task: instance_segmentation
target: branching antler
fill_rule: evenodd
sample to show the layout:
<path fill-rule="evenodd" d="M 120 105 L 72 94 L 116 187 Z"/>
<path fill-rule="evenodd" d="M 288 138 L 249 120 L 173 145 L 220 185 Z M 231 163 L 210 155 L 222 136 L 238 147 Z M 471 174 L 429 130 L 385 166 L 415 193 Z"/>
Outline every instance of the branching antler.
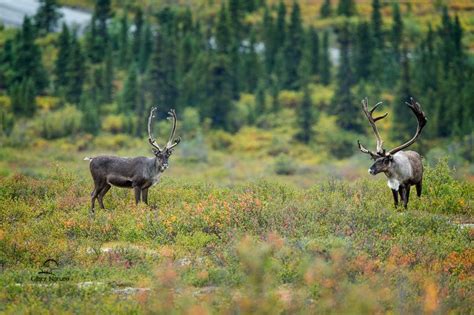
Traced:
<path fill-rule="evenodd" d="M 362 109 L 369 122 L 373 130 L 376 137 L 376 151 L 375 153 L 367 149 L 358 141 L 358 145 L 361 152 L 365 153 L 370 154 L 373 159 L 385 155 L 385 151 L 383 148 L 383 141 L 378 131 L 376 124 L 377 121 L 382 119 L 386 117 L 388 113 L 378 117 L 373 117 L 373 114 L 377 107 L 383 103 L 379 101 L 369 112 L 368 105 L 368 99 L 366 98 L 362 100 Z"/>
<path fill-rule="evenodd" d="M 166 146 L 167 149 L 170 149 L 176 146 L 181 140 L 181 138 L 179 137 L 175 139 L 174 138 L 176 130 L 177 122 L 177 117 L 174 109 L 171 109 L 168 113 L 170 116 L 169 115 L 168 119 L 172 119 L 173 121 L 172 129 Z"/>
<path fill-rule="evenodd" d="M 408 141 L 405 143 L 395 148 L 390 150 L 388 154 L 392 155 L 406 148 L 415 142 L 422 130 L 426 124 L 427 120 L 425 113 L 422 110 L 421 105 L 417 102 L 411 96 L 410 101 L 410 103 L 406 102 L 406 103 L 415 115 L 417 119 L 417 127 L 415 135 Z"/>
<path fill-rule="evenodd" d="M 358 146 L 361 152 L 368 154 L 372 157 L 371 158 L 375 160 L 376 159 L 380 156 L 375 153 L 369 150 L 362 145 L 358 139 L 357 143 L 358 141 Z"/>
<path fill-rule="evenodd" d="M 152 135 L 151 127 L 152 123 L 152 119 L 156 116 L 154 114 L 156 110 L 157 112 L 157 107 L 153 107 L 150 112 L 150 114 L 148 120 L 148 140 L 151 145 L 156 149 L 161 152 L 162 150 Z"/>
<path fill-rule="evenodd" d="M 177 122 L 177 117 L 174 109 L 171 109 L 168 113 L 170 116 L 167 118 L 173 120 L 172 125 L 172 127 L 168 141 L 164 149 L 161 148 L 156 141 L 153 136 L 151 130 L 152 120 L 155 116 L 155 112 L 157 111 L 157 107 L 153 107 L 150 112 L 150 115 L 148 119 L 148 140 L 151 145 L 160 152 L 161 152 L 166 149 L 167 150 L 171 149 L 181 142 L 181 138 L 179 137 L 175 139 L 174 140 L 176 130 Z"/>

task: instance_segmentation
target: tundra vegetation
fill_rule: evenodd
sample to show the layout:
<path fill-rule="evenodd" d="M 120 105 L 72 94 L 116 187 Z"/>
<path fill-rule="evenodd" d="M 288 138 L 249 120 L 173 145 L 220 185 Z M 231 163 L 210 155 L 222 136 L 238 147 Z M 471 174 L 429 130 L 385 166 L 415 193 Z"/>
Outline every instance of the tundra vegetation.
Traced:
<path fill-rule="evenodd" d="M 37 16 L 26 19 L 20 29 L 0 27 L 0 313 L 319 313 L 472 313 L 473 297 L 473 182 L 473 4 L 469 1 L 402 2 L 308 1 L 110 1 L 44 0 Z M 176 134 L 182 137 L 159 184 L 148 192 L 148 204 L 136 204 L 131 189 L 111 189 L 103 202 L 106 208 L 89 217 L 92 182 L 85 156 L 111 155 L 125 157 L 152 156 L 147 141 L 147 115 L 153 106 L 159 107 L 154 133 L 159 144 L 170 136 L 165 113 L 173 107 L 180 118 Z M 395 208 L 385 178 L 367 176 L 368 157 L 360 154 L 356 143 L 372 144 L 372 131 L 360 109 L 360 100 L 367 95 L 371 104 L 381 99 L 389 116 L 376 124 L 387 149 L 408 141 L 416 131 L 416 121 L 404 103 L 412 96 L 422 105 L 429 122 L 411 148 L 424 157 L 423 195 L 411 200 L 409 209 Z M 90 26 L 83 33 L 57 22 L 57 3 L 93 11 Z M 48 277 L 38 273 L 49 258 L 59 262 Z"/>

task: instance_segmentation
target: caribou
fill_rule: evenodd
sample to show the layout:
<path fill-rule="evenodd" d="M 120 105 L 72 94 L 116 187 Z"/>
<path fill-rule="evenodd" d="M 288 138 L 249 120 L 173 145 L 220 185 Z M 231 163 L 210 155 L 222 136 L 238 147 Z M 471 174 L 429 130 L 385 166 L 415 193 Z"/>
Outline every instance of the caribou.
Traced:
<path fill-rule="evenodd" d="M 418 197 L 420 197 L 422 192 L 423 168 L 421 155 L 414 151 L 401 151 L 414 143 L 419 136 L 423 128 L 426 124 L 427 118 L 422 110 L 421 105 L 412 98 L 410 99 L 410 103 L 406 103 L 416 117 L 417 121 L 417 128 L 414 136 L 409 140 L 403 144 L 387 151 L 383 147 L 383 141 L 377 129 L 376 122 L 386 117 L 388 112 L 378 117 L 372 115 L 381 102 L 377 103 L 370 111 L 368 108 L 368 101 L 366 97 L 362 102 L 362 109 L 372 128 L 376 138 L 376 153 L 367 149 L 358 141 L 358 146 L 361 152 L 368 154 L 375 161 L 368 171 L 372 176 L 382 172 L 388 177 L 388 186 L 392 191 L 395 207 L 398 207 L 398 193 L 406 210 L 408 204 L 411 186 L 415 185 Z"/>
<path fill-rule="evenodd" d="M 168 119 L 172 119 L 172 126 L 169 138 L 165 146 L 161 148 L 152 135 L 151 127 L 157 108 L 155 107 L 151 109 L 148 121 L 148 141 L 151 146 L 154 157 L 150 158 L 141 156 L 132 158 L 126 158 L 114 156 L 106 156 L 86 157 L 84 160 L 90 161 L 90 170 L 95 186 L 91 194 L 91 206 L 90 213 L 94 213 L 95 200 L 98 199 L 101 209 L 105 209 L 103 202 L 103 198 L 112 186 L 127 188 L 133 188 L 135 195 L 135 203 L 137 204 L 141 201 L 148 205 L 148 189 L 159 182 L 161 175 L 168 167 L 168 160 L 172 153 L 174 147 L 180 143 L 181 139 L 180 137 L 175 138 L 177 122 L 177 117 L 175 112 L 172 108 L 168 113 L 169 115 Z"/>

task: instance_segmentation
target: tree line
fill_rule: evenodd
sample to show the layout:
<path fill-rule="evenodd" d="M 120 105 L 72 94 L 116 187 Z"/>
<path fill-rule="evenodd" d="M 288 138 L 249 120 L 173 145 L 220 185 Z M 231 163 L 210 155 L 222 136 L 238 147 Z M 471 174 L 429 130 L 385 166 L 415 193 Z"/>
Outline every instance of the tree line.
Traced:
<path fill-rule="evenodd" d="M 312 127 L 318 114 L 310 96 L 310 85 L 317 84 L 333 87 L 335 92 L 327 113 L 336 115 L 338 127 L 348 131 L 362 133 L 366 130 L 360 112 L 360 99 L 368 94 L 375 100 L 385 90 L 396 96 L 392 107 L 398 136 L 412 134 L 414 126 L 404 103 L 413 95 L 423 104 L 430 118 L 426 134 L 429 139 L 468 135 L 473 129 L 473 66 L 462 44 L 463 30 L 458 17 L 450 15 L 446 7 L 441 11 L 442 23 L 435 28 L 431 27 L 419 39 L 410 38 L 405 29 L 403 16 L 398 3 L 391 5 L 392 22 L 389 27 L 385 25 L 379 0 L 372 0 L 372 12 L 369 19 L 358 17 L 354 1 L 340 0 L 335 8 L 329 0 L 324 1 L 317 19 L 330 19 L 340 16 L 330 27 L 320 29 L 303 24 L 300 4 L 296 1 L 287 7 L 282 1 L 272 7 L 264 1 L 224 0 L 215 16 L 197 18 L 188 7 L 165 7 L 156 12 L 143 12 L 140 7 L 125 7 L 113 11 L 110 0 L 97 0 L 91 21 L 82 37 L 66 25 L 58 25 L 58 6 L 56 0 L 41 0 L 38 12 L 33 18 L 25 17 L 23 24 L 14 37 L 6 40 L 0 54 L 0 88 L 10 96 L 12 117 L 32 117 L 36 111 L 35 97 L 39 95 L 55 95 L 64 103 L 72 104 L 83 112 L 83 129 L 96 135 L 100 129 L 100 117 L 114 104 L 113 111 L 130 118 L 126 132 L 140 136 L 145 130 L 143 124 L 133 123 L 142 118 L 150 105 L 177 109 L 178 113 L 186 107 L 196 107 L 202 119 L 209 118 L 213 127 L 233 131 L 232 108 L 243 92 L 255 94 L 255 116 L 281 110 L 278 95 L 283 90 L 302 91 L 304 96 L 297 110 L 299 131 L 296 139 L 307 143 L 313 138 Z M 55 45 L 57 49 L 54 70 L 47 72 L 42 62 L 42 52 L 36 40 L 60 27 Z M 258 12 L 262 17 L 255 22 L 250 22 L 244 17 Z M 1 113 L 4 122 L 8 113 Z"/>

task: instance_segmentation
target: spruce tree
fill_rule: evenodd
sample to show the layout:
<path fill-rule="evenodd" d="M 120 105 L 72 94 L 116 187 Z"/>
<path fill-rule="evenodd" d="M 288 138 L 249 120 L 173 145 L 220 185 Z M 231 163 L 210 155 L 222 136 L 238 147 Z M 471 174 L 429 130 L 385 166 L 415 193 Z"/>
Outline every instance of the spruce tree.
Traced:
<path fill-rule="evenodd" d="M 361 80 L 359 79 L 367 80 L 370 78 L 371 62 L 372 64 L 373 52 L 372 48 L 373 46 L 372 39 L 370 31 L 370 25 L 366 22 L 360 22 L 357 26 L 355 37 L 354 58 L 354 65 L 355 77 L 356 81 Z"/>
<path fill-rule="evenodd" d="M 348 17 L 352 16 L 356 14 L 356 9 L 355 4 L 353 0 L 339 0 L 339 2 L 337 10 L 338 15 L 342 15 Z"/>
<path fill-rule="evenodd" d="M 449 15 L 447 7 L 443 7 L 442 18 L 442 23 L 438 31 L 441 39 L 440 56 L 442 61 L 444 73 L 445 80 L 448 77 L 453 56 L 457 56 L 455 50 L 453 43 L 453 24 Z"/>
<path fill-rule="evenodd" d="M 333 102 L 334 106 L 333 111 L 337 116 L 337 123 L 341 128 L 357 132 L 362 132 L 363 130 L 360 120 L 357 119 L 359 111 L 357 106 L 354 103 L 354 98 L 352 94 L 351 89 L 354 83 L 353 75 L 350 63 L 350 41 L 351 35 L 347 24 L 344 24 L 339 31 L 338 40 L 340 47 L 340 64 L 338 69 L 337 84 Z"/>
<path fill-rule="evenodd" d="M 409 102 L 411 97 L 413 97 L 411 81 L 410 68 L 407 50 L 405 46 L 403 49 L 401 63 L 402 72 L 396 99 L 393 106 L 394 122 L 397 127 L 392 134 L 394 140 L 406 139 L 416 128 L 416 122 L 411 111 L 407 107 L 406 102 Z"/>
<path fill-rule="evenodd" d="M 94 63 L 96 63 L 100 61 L 102 56 L 100 56 L 101 48 L 102 44 L 101 40 L 98 35 L 97 28 L 97 20 L 95 15 L 92 15 L 91 21 L 89 25 L 88 26 L 86 36 L 86 45 L 87 57 Z"/>
<path fill-rule="evenodd" d="M 38 31 L 42 34 L 52 32 L 54 31 L 57 25 L 58 20 L 61 18 L 62 14 L 58 10 L 59 6 L 56 0 L 39 0 L 39 7 L 36 14 L 34 18 L 36 27 Z"/>
<path fill-rule="evenodd" d="M 30 19 L 25 16 L 21 31 L 17 33 L 14 44 L 13 65 L 14 73 L 12 81 L 17 83 L 25 80 L 30 77 L 33 82 L 34 86 L 33 90 L 40 94 L 47 86 L 48 82 L 47 73 L 43 66 L 42 62 L 41 51 L 35 42 L 34 31 Z"/>
<path fill-rule="evenodd" d="M 392 28 L 390 34 L 390 40 L 391 46 L 389 51 L 386 57 L 386 64 L 384 74 L 385 72 L 384 83 L 388 86 L 394 86 L 398 81 L 400 77 L 400 47 L 402 43 L 403 31 L 403 22 L 401 16 L 399 7 L 397 3 L 393 5 L 392 15 L 393 21 Z"/>
<path fill-rule="evenodd" d="M 275 53 L 276 47 L 274 40 L 275 37 L 274 32 L 274 22 L 269 10 L 267 6 L 265 6 L 262 29 L 263 31 L 263 43 L 265 48 L 264 52 L 265 60 L 265 69 L 267 74 L 272 73 L 275 59 Z"/>
<path fill-rule="evenodd" d="M 138 60 L 140 55 L 140 49 L 142 46 L 142 40 L 143 36 L 142 33 L 144 22 L 143 16 L 143 12 L 141 8 L 137 8 L 134 19 L 134 23 L 135 29 L 133 33 L 133 35 L 132 52 L 135 60 Z"/>
<path fill-rule="evenodd" d="M 14 58 L 14 54 L 13 39 L 6 39 L 3 46 L 3 50 L 0 51 L 0 88 L 5 89 L 9 86 L 12 81 L 14 77 L 14 70 L 13 66 Z"/>
<path fill-rule="evenodd" d="M 211 58 L 208 70 L 206 89 L 207 95 L 207 104 L 205 112 L 207 117 L 211 118 L 212 124 L 215 127 L 229 130 L 231 126 L 228 124 L 229 114 L 232 104 L 232 93 L 230 61 L 226 55 L 218 54 Z"/>
<path fill-rule="evenodd" d="M 142 38 L 140 44 L 141 44 L 139 52 L 138 63 L 138 68 L 140 72 L 140 73 L 144 73 L 148 65 L 149 59 L 152 51 L 153 45 L 151 28 L 149 24 L 147 22 L 142 33 Z"/>
<path fill-rule="evenodd" d="M 100 121 L 98 108 L 95 103 L 91 100 L 84 97 L 81 101 L 81 111 L 83 112 L 82 121 L 81 125 L 83 130 L 88 133 L 95 135 L 97 135 L 100 129 Z"/>
<path fill-rule="evenodd" d="M 58 52 L 54 70 L 56 78 L 55 79 L 55 89 L 58 93 L 62 88 L 68 84 L 67 79 L 67 73 L 68 63 L 70 62 L 71 54 L 71 40 L 69 30 L 66 24 L 63 22 L 62 30 L 58 39 Z"/>
<path fill-rule="evenodd" d="M 192 13 L 189 7 L 186 7 L 185 11 L 180 15 L 180 23 L 179 21 L 180 29 L 180 35 L 183 36 L 193 31 L 193 20 Z"/>
<path fill-rule="evenodd" d="M 122 69 L 128 65 L 129 57 L 129 48 L 130 50 L 129 41 L 129 37 L 128 33 L 129 31 L 128 18 L 128 14 L 126 10 L 120 20 L 120 25 L 118 45 L 119 47 L 119 65 Z"/>
<path fill-rule="evenodd" d="M 284 46 L 287 33 L 286 26 L 286 8 L 284 3 L 280 0 L 279 4 L 278 5 L 277 18 L 275 26 L 274 35 L 274 41 L 275 47 L 282 47 Z"/>
<path fill-rule="evenodd" d="M 321 83 L 325 85 L 329 85 L 331 81 L 331 64 L 329 48 L 329 32 L 325 31 L 323 34 L 322 46 L 321 57 L 321 64 L 320 62 L 321 70 Z"/>
<path fill-rule="evenodd" d="M 22 81 L 14 83 L 11 87 L 9 91 L 9 95 L 11 100 L 11 106 L 13 113 L 17 116 L 33 117 L 36 110 L 36 104 L 35 99 L 36 95 L 35 86 L 34 82 L 32 78 L 26 77 Z"/>
<path fill-rule="evenodd" d="M 463 55 L 462 39 L 463 35 L 463 31 L 458 15 L 456 14 L 452 28 L 452 37 L 454 49 L 455 56 L 457 64 L 460 65 Z"/>
<path fill-rule="evenodd" d="M 372 10 L 371 19 L 372 29 L 372 33 L 374 40 L 374 44 L 377 48 L 381 49 L 384 45 L 383 44 L 384 39 L 382 29 L 382 17 L 380 9 L 381 8 L 379 0 L 373 0 L 372 3 Z"/>
<path fill-rule="evenodd" d="M 263 81 L 264 80 L 259 80 L 257 86 L 255 94 L 255 116 L 258 117 L 266 112 L 266 102 L 265 85 Z"/>
<path fill-rule="evenodd" d="M 159 11 L 158 14 L 158 18 L 160 26 L 160 29 L 168 35 L 174 35 L 178 33 L 178 27 L 177 22 L 176 11 L 170 7 L 165 7 L 165 8 Z"/>
<path fill-rule="evenodd" d="M 148 68 L 148 84 L 151 84 L 148 88 L 151 92 L 151 98 L 153 103 L 160 107 L 175 108 L 178 95 L 176 76 L 177 69 L 176 64 L 176 43 L 173 37 L 165 33 L 157 33 L 155 41 L 155 46 L 150 59 L 150 64 Z"/>
<path fill-rule="evenodd" d="M 97 0 L 95 5 L 95 9 L 93 14 L 93 18 L 91 22 L 91 28 L 93 29 L 92 38 L 93 43 L 95 51 L 93 53 L 94 58 L 93 59 L 94 62 L 102 61 L 105 57 L 110 40 L 109 36 L 108 27 L 107 23 L 108 19 L 112 17 L 111 5 L 110 0 Z"/>
<path fill-rule="evenodd" d="M 316 75 L 319 74 L 320 68 L 320 58 L 319 39 L 318 34 L 314 27 L 310 27 L 307 40 L 308 43 L 307 48 L 309 54 L 310 60 L 310 71 L 312 75 Z"/>
<path fill-rule="evenodd" d="M 310 29 L 306 35 L 302 58 L 298 69 L 298 86 L 303 87 L 308 85 L 310 81 L 313 74 L 312 64 L 314 60 L 312 53 L 311 32 Z"/>
<path fill-rule="evenodd" d="M 66 100 L 71 103 L 75 104 L 79 104 L 82 96 L 85 77 L 86 73 L 85 58 L 84 54 L 82 51 L 81 46 L 76 36 L 73 35 L 70 46 L 70 53 L 66 71 L 66 79 L 67 85 L 65 86 L 66 96 Z"/>
<path fill-rule="evenodd" d="M 120 105 L 120 112 L 125 113 L 129 113 L 135 110 L 138 98 L 137 75 L 137 69 L 136 65 L 132 63 L 132 64 L 128 72 L 127 78 L 125 82 L 121 98 Z"/>
<path fill-rule="evenodd" d="M 227 9 L 223 1 L 221 6 L 215 32 L 216 43 L 218 52 L 225 54 L 229 53 L 231 51 L 231 47 L 233 43 L 232 41 L 230 21 Z"/>
<path fill-rule="evenodd" d="M 185 75 L 191 71 L 194 62 L 193 57 L 195 55 L 195 51 L 197 50 L 194 36 L 190 32 L 183 37 L 180 43 L 180 47 L 178 53 L 178 61 L 177 63 L 179 67 L 178 72 L 178 78 L 182 79 Z"/>
<path fill-rule="evenodd" d="M 232 33 L 233 39 L 238 42 L 242 41 L 243 34 L 242 14 L 243 15 L 241 0 L 229 0 L 228 11 Z"/>
<path fill-rule="evenodd" d="M 286 80 L 283 86 L 288 89 L 298 89 L 300 82 L 298 75 L 298 72 L 303 52 L 304 37 L 304 32 L 302 24 L 300 8 L 298 3 L 294 2 L 291 14 L 287 37 L 285 43 L 285 49 L 284 54 L 285 62 Z"/>
<path fill-rule="evenodd" d="M 317 118 L 314 111 L 312 102 L 308 87 L 306 86 L 303 90 L 303 99 L 301 103 L 297 109 L 297 113 L 298 131 L 295 138 L 302 142 L 307 144 L 313 139 L 314 133 L 312 128 Z"/>
<path fill-rule="evenodd" d="M 106 52 L 103 70 L 104 68 L 103 79 L 104 88 L 103 91 L 103 99 L 105 103 L 111 103 L 113 99 L 114 89 L 114 67 L 112 49 L 111 45 L 109 45 L 106 50 Z"/>
<path fill-rule="evenodd" d="M 112 17 L 111 2 L 110 0 L 97 0 L 95 5 L 95 9 L 94 14 L 97 20 L 98 24 L 98 33 L 99 37 L 103 39 L 105 41 L 103 45 L 107 44 L 108 34 L 107 23 L 108 19 Z"/>
<path fill-rule="evenodd" d="M 251 32 L 249 44 L 245 51 L 244 55 L 242 57 L 243 61 L 242 82 L 242 89 L 248 92 L 252 92 L 257 88 L 258 79 L 261 75 L 261 67 L 259 57 L 257 53 L 255 48 L 256 42 L 256 37 L 255 32 Z"/>
<path fill-rule="evenodd" d="M 394 55 L 397 62 L 397 64 L 400 60 L 400 47 L 402 42 L 403 30 L 403 22 L 401 17 L 400 10 L 398 3 L 393 4 L 392 18 L 393 16 L 393 21 L 391 33 L 391 38 L 392 50 Z"/>
<path fill-rule="evenodd" d="M 104 74 L 104 70 L 102 65 L 93 68 L 88 79 L 89 81 L 88 85 L 89 89 L 86 97 L 99 109 L 101 105 L 105 104 L 104 93 L 104 80 L 103 76 Z"/>
<path fill-rule="evenodd" d="M 320 16 L 323 18 L 327 18 L 331 16 L 332 14 L 331 0 L 324 0 L 324 2 L 321 7 L 320 10 Z"/>
<path fill-rule="evenodd" d="M 154 51 L 153 51 L 150 62 L 150 67 L 148 71 L 149 83 L 150 83 L 151 99 L 153 104 L 160 107 L 165 105 L 164 95 L 164 91 L 166 84 L 166 75 L 164 65 L 165 61 L 165 57 L 163 39 L 164 35 L 160 33 L 157 33 L 155 41 Z"/>
<path fill-rule="evenodd" d="M 281 107 L 281 105 L 279 99 L 279 86 L 278 79 L 273 74 L 270 78 L 270 91 L 272 103 L 271 104 L 271 110 L 275 113 L 279 111 Z"/>

